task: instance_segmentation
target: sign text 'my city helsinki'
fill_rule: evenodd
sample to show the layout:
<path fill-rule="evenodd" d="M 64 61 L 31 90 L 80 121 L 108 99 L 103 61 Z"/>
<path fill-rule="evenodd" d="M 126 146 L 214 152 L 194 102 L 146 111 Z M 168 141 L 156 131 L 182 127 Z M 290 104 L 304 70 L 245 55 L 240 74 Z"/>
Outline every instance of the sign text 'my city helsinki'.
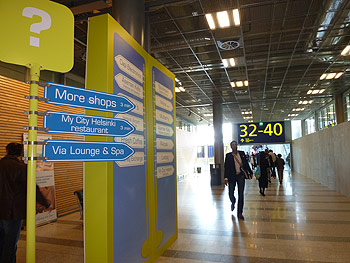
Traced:
<path fill-rule="evenodd" d="M 97 116 L 77 114 L 61 112 L 50 111 L 46 111 L 46 115 L 44 117 L 43 124 L 44 128 L 49 128 L 46 132 L 51 133 L 57 133 L 76 134 L 89 135 L 112 136 L 126 136 L 134 132 L 135 128 L 129 121 L 123 119 L 115 118 L 110 118 Z"/>

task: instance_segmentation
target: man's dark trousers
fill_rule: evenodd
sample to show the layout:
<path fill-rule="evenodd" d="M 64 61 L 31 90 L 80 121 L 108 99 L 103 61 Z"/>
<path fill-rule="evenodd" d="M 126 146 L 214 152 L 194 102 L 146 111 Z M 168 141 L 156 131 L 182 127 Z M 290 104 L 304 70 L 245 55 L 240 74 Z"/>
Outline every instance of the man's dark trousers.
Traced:
<path fill-rule="evenodd" d="M 0 220 L 0 262 L 3 263 L 15 263 L 16 261 L 17 242 L 19 238 L 22 222 L 22 220 Z"/>
<path fill-rule="evenodd" d="M 234 197 L 235 187 L 237 183 L 238 189 L 238 207 L 237 214 L 243 214 L 244 198 L 244 197 L 245 177 L 243 173 L 241 173 L 233 177 L 233 182 L 229 182 L 229 197 L 231 201 L 232 204 L 235 204 L 236 200 L 235 195 Z"/>

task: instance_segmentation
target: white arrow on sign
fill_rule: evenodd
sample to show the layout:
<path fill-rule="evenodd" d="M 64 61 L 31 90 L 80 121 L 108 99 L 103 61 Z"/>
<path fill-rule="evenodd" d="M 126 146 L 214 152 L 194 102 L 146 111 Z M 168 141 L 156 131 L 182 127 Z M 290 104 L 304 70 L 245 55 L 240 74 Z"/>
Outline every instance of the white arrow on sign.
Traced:
<path fill-rule="evenodd" d="M 156 134 L 159 135 L 171 137 L 174 133 L 173 128 L 168 126 L 156 123 Z"/>
<path fill-rule="evenodd" d="M 128 167 L 139 166 L 144 165 L 144 152 L 135 152 L 130 158 L 124 161 L 116 161 L 116 164 L 120 167 Z"/>
<path fill-rule="evenodd" d="M 168 139 L 157 138 L 156 141 L 156 147 L 157 149 L 168 150 L 172 150 L 174 146 L 174 144 L 172 140 Z M 130 146 L 135 148 L 134 146 L 130 145 Z"/>
<path fill-rule="evenodd" d="M 157 162 L 158 164 L 165 163 L 169 163 L 173 162 L 174 158 L 174 156 L 172 152 L 158 152 L 157 155 Z"/>
<path fill-rule="evenodd" d="M 132 115 L 127 114 L 124 114 L 120 115 L 116 115 L 115 118 L 123 119 L 128 121 L 134 126 L 137 131 L 143 131 L 144 127 L 144 125 L 143 118 L 136 117 Z"/>
<path fill-rule="evenodd" d="M 164 123 L 171 124 L 173 123 L 173 117 L 169 114 L 160 110 L 156 109 L 156 120 Z"/>
<path fill-rule="evenodd" d="M 143 74 L 142 70 L 141 70 L 132 63 L 125 58 L 121 55 L 117 55 L 115 58 L 115 60 L 119 68 L 133 78 L 141 83 L 143 83 Z"/>
<path fill-rule="evenodd" d="M 165 166 L 158 166 L 157 169 L 157 178 L 161 178 L 171 176 L 174 172 L 175 170 L 173 166 L 172 165 L 169 165 Z"/>
<path fill-rule="evenodd" d="M 163 98 L 158 95 L 156 95 L 155 98 L 156 106 L 157 106 L 163 109 L 170 111 L 170 112 L 173 111 L 173 104 L 169 101 Z"/>
<path fill-rule="evenodd" d="M 115 76 L 115 80 L 119 87 L 124 90 L 136 96 L 141 99 L 143 99 L 144 95 L 143 94 L 143 87 L 127 77 L 120 73 Z"/>
<path fill-rule="evenodd" d="M 169 99 L 172 99 L 173 98 L 173 94 L 172 91 L 165 86 L 160 83 L 156 81 L 155 82 L 155 89 L 157 93 Z"/>
<path fill-rule="evenodd" d="M 129 99 L 135 106 L 135 108 L 131 111 L 129 112 L 133 113 L 143 116 L 144 111 L 143 106 L 143 102 L 141 102 L 122 93 L 118 93 L 117 95 L 125 97 Z"/>

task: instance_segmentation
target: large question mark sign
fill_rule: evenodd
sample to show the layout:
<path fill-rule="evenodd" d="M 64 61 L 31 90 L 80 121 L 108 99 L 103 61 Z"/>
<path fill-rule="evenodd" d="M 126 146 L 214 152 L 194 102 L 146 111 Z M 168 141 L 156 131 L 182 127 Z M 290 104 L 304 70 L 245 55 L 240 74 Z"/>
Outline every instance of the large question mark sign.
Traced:
<path fill-rule="evenodd" d="M 30 28 L 30 32 L 40 34 L 41 31 L 49 29 L 51 26 L 51 16 L 46 12 L 40 9 L 35 8 L 31 7 L 25 7 L 23 10 L 22 15 L 29 18 L 33 18 L 34 15 L 40 16 L 43 20 L 41 22 L 32 24 Z M 30 36 L 30 45 L 35 47 L 39 47 L 40 45 L 40 39 L 37 37 Z"/>

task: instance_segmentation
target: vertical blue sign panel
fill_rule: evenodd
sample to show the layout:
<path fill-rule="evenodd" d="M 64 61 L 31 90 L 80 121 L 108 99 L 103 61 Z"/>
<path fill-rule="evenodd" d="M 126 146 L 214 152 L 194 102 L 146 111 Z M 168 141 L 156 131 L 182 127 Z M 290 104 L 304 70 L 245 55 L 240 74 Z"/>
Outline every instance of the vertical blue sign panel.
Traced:
<path fill-rule="evenodd" d="M 154 117 L 155 128 L 154 133 L 156 154 L 155 163 L 157 179 L 155 181 L 157 192 L 156 200 L 157 204 L 158 222 L 158 230 L 162 231 L 163 235 L 162 246 L 171 237 L 176 233 L 176 190 L 175 167 L 174 119 L 173 96 L 173 80 L 155 67 L 152 68 L 153 76 L 153 90 L 155 110 Z"/>
<path fill-rule="evenodd" d="M 134 49 L 116 32 L 114 38 L 113 74 L 114 78 L 113 90 L 115 95 L 120 95 L 128 98 L 137 106 L 133 110 L 126 114 L 121 114 L 117 115 L 119 118 L 128 120 L 136 129 L 131 136 L 123 138 L 115 138 L 115 141 L 122 139 L 133 144 L 128 143 L 135 151 L 134 155 L 126 161 L 115 162 L 113 167 L 114 217 L 114 262 L 130 262 L 137 263 L 146 261 L 141 255 L 141 250 L 144 242 L 147 238 L 147 194 L 146 187 L 144 135 L 144 75 L 145 59 Z M 132 224 L 137 219 L 138 224 Z"/>

